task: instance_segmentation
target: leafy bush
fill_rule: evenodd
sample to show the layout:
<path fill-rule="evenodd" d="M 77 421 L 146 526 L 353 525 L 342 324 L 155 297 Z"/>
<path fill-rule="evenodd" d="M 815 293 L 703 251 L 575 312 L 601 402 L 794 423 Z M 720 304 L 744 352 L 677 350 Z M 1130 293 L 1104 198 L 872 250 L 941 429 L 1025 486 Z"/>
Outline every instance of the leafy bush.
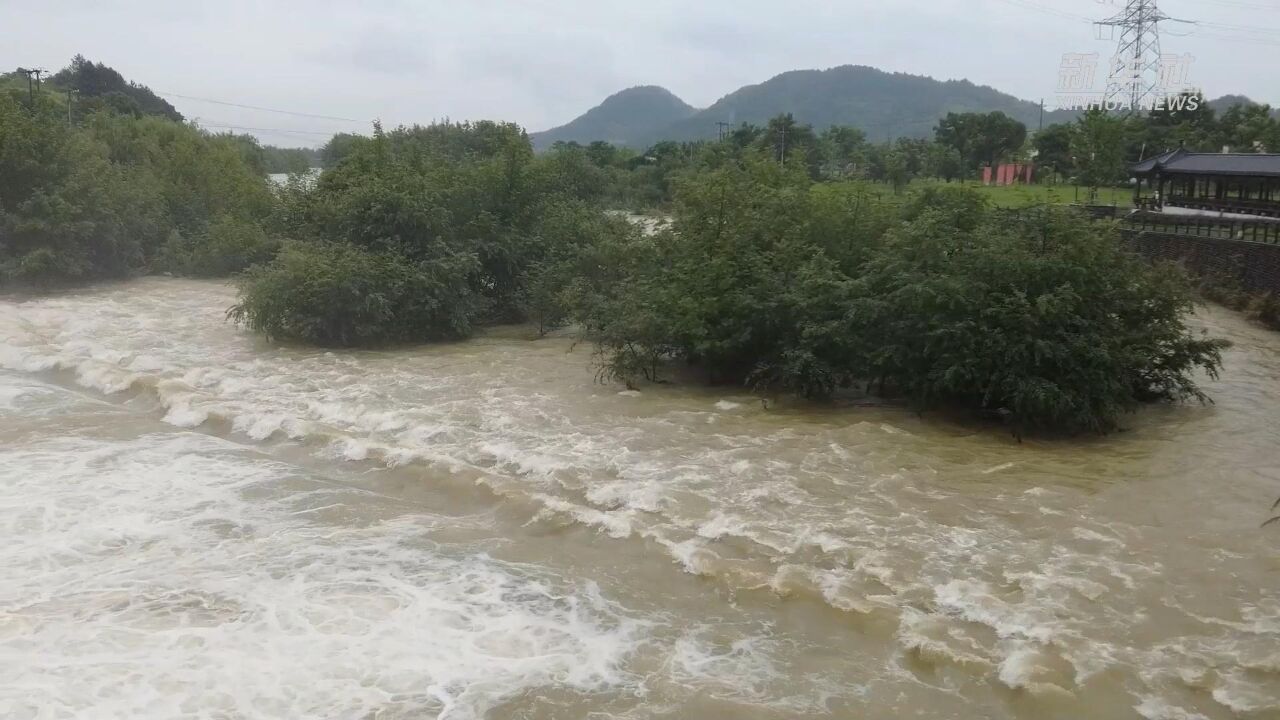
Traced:
<path fill-rule="evenodd" d="M 354 346 L 398 342 L 460 338 L 468 335 L 476 317 L 483 309 L 483 303 L 467 286 L 466 278 L 475 268 L 475 258 L 463 255 L 439 258 L 432 262 L 416 261 L 392 251 L 371 251 L 341 243 L 289 244 L 271 263 L 251 267 L 240 279 L 240 302 L 228 311 L 229 318 L 273 339 L 296 340 L 327 346 Z"/>
<path fill-rule="evenodd" d="M 277 251 L 279 243 L 267 235 L 266 231 L 258 224 L 223 216 L 216 219 L 205 232 L 188 238 L 175 231 L 159 252 L 153 268 L 196 277 L 222 277 L 239 272 L 259 263 L 269 261 Z"/>
<path fill-rule="evenodd" d="M 686 178 L 679 184 L 675 229 L 657 236 L 654 256 L 625 279 L 585 326 L 599 341 L 606 375 L 629 381 L 656 376 L 662 358 L 673 358 L 702 367 L 713 382 L 745 382 L 776 387 L 808 396 L 825 396 L 853 381 L 850 338 L 841 329 L 852 288 L 843 266 L 857 266 L 873 249 L 880 213 L 850 219 L 846 214 L 861 199 L 861 189 L 854 185 L 811 187 L 803 167 L 782 168 L 775 162 L 759 160 Z"/>
<path fill-rule="evenodd" d="M 37 96 L 34 107 L 25 107 L 8 94 L 0 94 L 0 278 L 35 283 L 63 282 L 127 276 L 151 268 L 163 254 L 165 269 L 223 275 L 269 255 L 248 246 L 270 247 L 262 235 L 262 223 L 271 215 L 275 202 L 263 178 L 246 163 L 239 139 L 217 136 L 163 118 L 123 116 L 101 111 L 84 116 L 81 127 L 68 127 L 64 110 L 46 96 Z"/>
<path fill-rule="evenodd" d="M 1225 272 L 1216 272 L 1200 275 L 1197 280 L 1196 290 L 1203 299 L 1217 303 L 1231 309 L 1243 312 L 1248 318 L 1268 328 L 1280 330 L 1280 298 L 1274 293 L 1265 291 L 1251 292 L 1245 288 L 1237 275 Z"/>
<path fill-rule="evenodd" d="M 1194 297 L 1186 277 L 1175 266 L 1150 267 L 1120 249 L 1114 234 L 1067 211 L 1046 209 L 1041 219 L 1025 224 L 990 214 L 976 223 L 966 209 L 941 204 L 927 209 L 887 236 L 883 250 L 858 280 L 849 331 L 860 336 L 866 349 L 864 374 L 911 398 L 921 408 L 951 403 L 1009 415 L 1018 428 L 1105 432 L 1114 428 L 1120 414 L 1153 399 L 1206 399 L 1191 377 L 1194 369 L 1217 373 L 1223 343 L 1191 334 L 1182 321 Z"/>
<path fill-rule="evenodd" d="M 827 186 L 816 190 L 802 174 L 770 164 L 747 163 L 686 178 L 678 193 L 675 231 L 659 237 L 655 256 L 616 283 L 584 324 L 597 338 L 604 376 L 623 380 L 654 379 L 663 362 L 676 359 L 704 368 L 710 378 L 773 387 L 818 398 L 856 384 L 908 398 L 920 409 L 957 405 L 1006 417 L 1020 430 L 1110 431 L 1123 412 L 1154 399 L 1207 399 L 1192 379 L 1194 370 L 1217 373 L 1223 343 L 1193 334 L 1183 323 L 1194 297 L 1185 275 L 1171 265 L 1152 268 L 1121 249 L 1111 227 L 1088 222 L 1068 211 L 1047 209 L 1027 222 L 993 211 L 973 190 L 933 188 L 887 210 L 900 219 L 884 223 L 886 208 L 859 204 L 856 188 Z"/>
<path fill-rule="evenodd" d="M 512 125 L 482 122 L 402 128 L 387 132 L 376 126 L 372 138 L 352 143 L 337 167 L 323 174 L 313 188 L 295 182 L 278 190 L 272 225 L 295 240 L 295 246 L 273 264 L 250 272 L 242 284 L 242 297 L 232 316 L 271 335 L 342 345 L 433 339 L 464 336 L 474 323 L 535 320 L 544 331 L 565 322 L 581 288 L 575 280 L 589 249 L 605 244 L 607 237 L 635 232 L 624 220 L 607 218 L 598 206 L 601 184 L 582 172 L 587 157 L 580 150 L 535 157 L 524 131 Z M 346 259 L 358 264 L 348 279 L 339 277 L 338 269 Z M 219 243 L 200 242 L 197 247 L 216 246 L 224 256 L 241 257 Z"/>
<path fill-rule="evenodd" d="M 1245 310 L 1246 314 L 1252 319 L 1272 329 L 1280 330 L 1280 298 L 1273 293 L 1265 292 L 1255 294 L 1250 298 Z"/>

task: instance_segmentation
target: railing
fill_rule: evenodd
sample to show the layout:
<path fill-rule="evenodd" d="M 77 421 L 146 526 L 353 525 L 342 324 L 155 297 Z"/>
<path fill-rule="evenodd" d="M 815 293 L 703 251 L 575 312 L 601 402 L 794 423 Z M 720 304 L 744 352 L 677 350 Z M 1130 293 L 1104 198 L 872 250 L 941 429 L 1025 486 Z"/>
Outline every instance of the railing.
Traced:
<path fill-rule="evenodd" d="M 1280 245 L 1280 220 L 1246 220 L 1190 215 L 1175 215 L 1137 210 L 1118 218 L 1114 216 L 1115 209 L 1109 206 L 1073 206 L 1087 217 L 1097 220 L 1118 220 L 1121 228 L 1129 231 L 1150 232 Z M 1047 209 L 1039 205 L 1025 208 L 996 208 L 1006 219 L 1014 222 L 1036 224 L 1042 223 Z"/>
<path fill-rule="evenodd" d="M 1158 232 L 1162 233 L 1273 244 L 1280 244 L 1280 221 L 1250 220 L 1234 220 L 1223 218 L 1200 217 L 1188 215 L 1182 216 L 1137 211 L 1121 219 L 1124 226 L 1131 230 Z"/>
<path fill-rule="evenodd" d="M 1280 202 L 1248 199 L 1225 199 L 1199 198 L 1179 196 L 1174 195 L 1167 198 L 1165 204 L 1171 206 L 1215 212 L 1226 212 L 1264 217 L 1280 217 Z"/>

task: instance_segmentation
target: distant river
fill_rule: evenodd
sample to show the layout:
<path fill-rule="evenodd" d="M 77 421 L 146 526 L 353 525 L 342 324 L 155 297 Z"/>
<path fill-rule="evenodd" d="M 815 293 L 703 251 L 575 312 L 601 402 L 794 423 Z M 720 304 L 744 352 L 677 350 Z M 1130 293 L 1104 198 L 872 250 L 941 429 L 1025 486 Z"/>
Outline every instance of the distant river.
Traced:
<path fill-rule="evenodd" d="M 507 327 L 466 342 L 388 351 L 336 352 L 269 345 L 223 320 L 234 292 L 218 282 L 148 279 L 22 302 L 0 303 L 0 718 L 358 718 L 362 719 L 787 718 L 1215 719 L 1280 717 L 1280 528 L 1258 529 L 1280 487 L 1280 337 L 1213 308 L 1195 321 L 1233 342 L 1222 380 L 1205 382 L 1216 405 L 1151 408 L 1128 420 L 1129 431 L 1098 440 L 1017 442 L 997 429 L 963 427 L 892 408 L 765 407 L 746 393 L 687 386 L 648 387 L 637 393 L 595 383 L 589 346 Z"/>
<path fill-rule="evenodd" d="M 289 181 L 290 173 L 272 173 L 267 175 L 268 180 L 275 185 L 283 185 Z M 313 182 L 318 179 L 322 171 L 322 168 L 311 168 L 303 175 L 309 182 Z"/>

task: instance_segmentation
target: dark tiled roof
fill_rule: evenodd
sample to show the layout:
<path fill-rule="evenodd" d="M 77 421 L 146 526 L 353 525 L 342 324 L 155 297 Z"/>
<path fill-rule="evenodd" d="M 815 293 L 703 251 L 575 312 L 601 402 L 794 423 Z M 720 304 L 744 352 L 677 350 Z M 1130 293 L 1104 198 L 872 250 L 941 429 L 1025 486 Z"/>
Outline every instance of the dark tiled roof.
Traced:
<path fill-rule="evenodd" d="M 1147 175 L 1158 169 L 1161 173 L 1172 174 L 1252 176 L 1257 177 L 1280 177 L 1280 154 L 1204 153 L 1192 153 L 1179 149 L 1155 157 L 1131 166 L 1131 172 L 1136 175 Z"/>
<path fill-rule="evenodd" d="M 1130 166 L 1131 172 L 1138 175 L 1149 173 L 1157 163 L 1166 162 L 1171 158 L 1180 154 L 1185 154 L 1185 151 L 1178 149 L 1148 159 Z"/>

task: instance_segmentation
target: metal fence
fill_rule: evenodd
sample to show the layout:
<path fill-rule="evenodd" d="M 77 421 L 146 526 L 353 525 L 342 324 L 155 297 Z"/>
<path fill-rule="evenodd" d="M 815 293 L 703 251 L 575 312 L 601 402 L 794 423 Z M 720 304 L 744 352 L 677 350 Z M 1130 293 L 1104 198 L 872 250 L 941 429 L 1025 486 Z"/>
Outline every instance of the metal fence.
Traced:
<path fill-rule="evenodd" d="M 1248 220 L 1189 215 L 1175 215 L 1137 210 L 1122 216 L 1111 206 L 1072 205 L 1074 209 L 1093 220 L 1116 220 L 1123 230 L 1179 235 L 1280 245 L 1280 220 Z M 1043 205 L 1021 208 L 997 208 L 1007 220 L 1036 224 L 1042 221 L 1047 210 Z"/>
<path fill-rule="evenodd" d="M 1179 235 L 1184 235 L 1272 244 L 1280 244 L 1280 222 L 1260 220 L 1256 221 L 1196 216 L 1179 216 L 1138 211 L 1122 219 L 1123 226 L 1129 229 Z"/>

